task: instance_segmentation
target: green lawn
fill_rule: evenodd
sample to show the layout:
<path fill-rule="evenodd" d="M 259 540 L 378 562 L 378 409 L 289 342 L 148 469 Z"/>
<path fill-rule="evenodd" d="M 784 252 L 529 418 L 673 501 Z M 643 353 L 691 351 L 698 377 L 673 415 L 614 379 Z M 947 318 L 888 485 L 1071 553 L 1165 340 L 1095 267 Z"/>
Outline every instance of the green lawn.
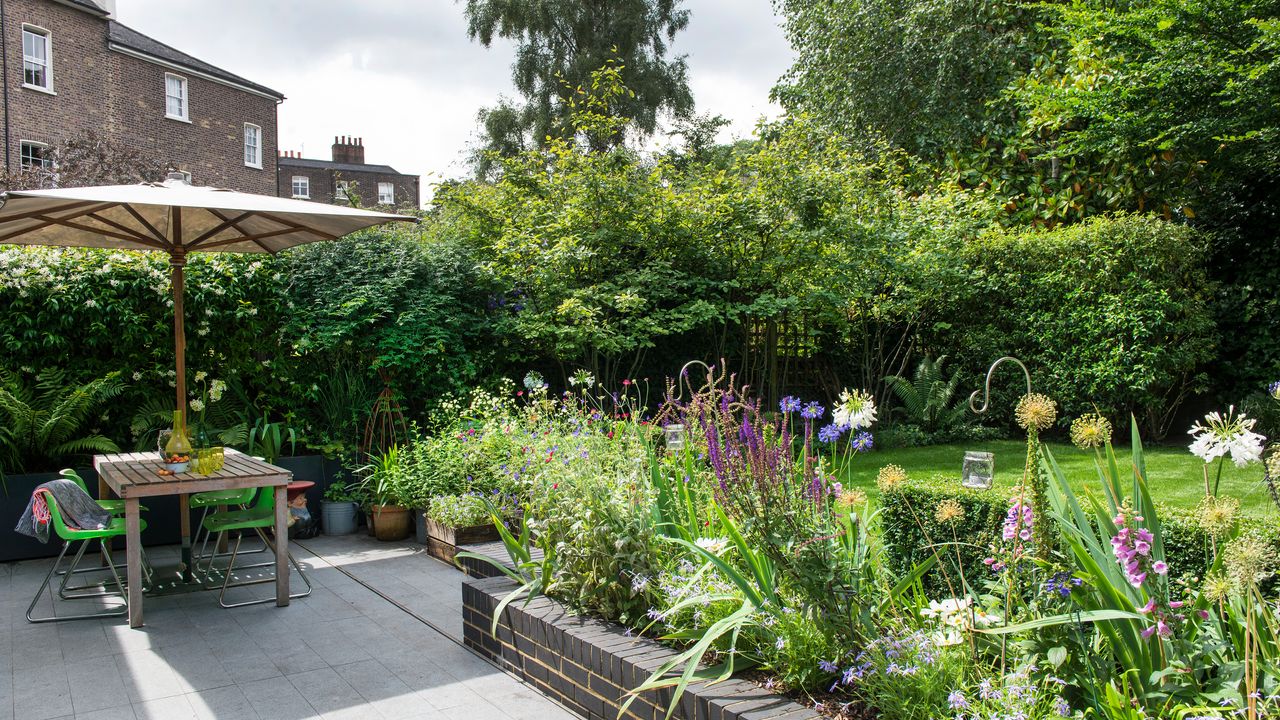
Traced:
<path fill-rule="evenodd" d="M 1021 479 L 1025 452 L 1025 442 L 1005 440 L 874 451 L 851 459 L 846 482 L 875 494 L 875 476 L 879 468 L 890 463 L 900 465 L 912 478 L 928 478 L 940 475 L 959 479 L 963 454 L 969 450 L 995 452 L 996 488 L 1011 488 Z M 1194 456 L 1183 446 L 1145 447 L 1149 486 L 1157 500 L 1175 506 L 1194 508 L 1204 495 L 1203 462 Z M 1254 517 L 1279 517 L 1263 481 L 1262 467 L 1258 464 L 1239 470 L 1228 460 L 1222 476 L 1220 493 L 1238 498 L 1245 514 Z M 1067 444 L 1049 443 L 1049 449 L 1075 488 L 1098 485 L 1094 456 Z M 1127 446 L 1115 448 L 1121 463 L 1128 463 L 1129 452 Z M 1211 480 L 1217 464 L 1211 466 Z"/>

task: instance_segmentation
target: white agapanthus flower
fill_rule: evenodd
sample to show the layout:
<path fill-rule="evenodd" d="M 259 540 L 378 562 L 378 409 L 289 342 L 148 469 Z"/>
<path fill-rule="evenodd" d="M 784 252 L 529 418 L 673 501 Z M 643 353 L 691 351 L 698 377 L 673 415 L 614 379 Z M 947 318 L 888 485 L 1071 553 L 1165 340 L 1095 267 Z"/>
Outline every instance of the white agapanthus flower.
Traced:
<path fill-rule="evenodd" d="M 699 538 L 695 541 L 695 545 L 709 553 L 715 555 L 719 555 L 728 545 L 728 541 L 723 538 Z"/>
<path fill-rule="evenodd" d="M 1192 453 L 1207 463 L 1222 457 L 1229 455 L 1236 466 L 1243 467 L 1261 460 L 1266 437 L 1253 431 L 1256 421 L 1242 414 L 1236 415 L 1232 405 L 1225 416 L 1216 411 L 1205 416 L 1203 423 L 1197 421 L 1187 433 L 1194 438 L 1189 448 Z"/>
<path fill-rule="evenodd" d="M 839 426 L 856 430 L 868 429 L 876 420 L 876 408 L 873 396 L 865 391 L 859 390 L 851 391 L 845 390 L 840 393 L 839 402 L 833 410 L 833 416 L 835 423 Z"/>

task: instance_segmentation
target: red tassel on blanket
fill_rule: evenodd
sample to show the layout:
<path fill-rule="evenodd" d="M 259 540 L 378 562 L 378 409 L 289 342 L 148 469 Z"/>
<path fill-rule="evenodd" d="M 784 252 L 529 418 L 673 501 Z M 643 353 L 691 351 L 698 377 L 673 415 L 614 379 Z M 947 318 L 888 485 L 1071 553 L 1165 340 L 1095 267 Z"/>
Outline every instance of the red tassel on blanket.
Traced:
<path fill-rule="evenodd" d="M 42 525 L 46 525 L 50 522 L 51 518 L 47 503 L 44 496 L 48 491 L 42 490 L 36 493 L 32 501 L 32 512 L 35 523 Z"/>

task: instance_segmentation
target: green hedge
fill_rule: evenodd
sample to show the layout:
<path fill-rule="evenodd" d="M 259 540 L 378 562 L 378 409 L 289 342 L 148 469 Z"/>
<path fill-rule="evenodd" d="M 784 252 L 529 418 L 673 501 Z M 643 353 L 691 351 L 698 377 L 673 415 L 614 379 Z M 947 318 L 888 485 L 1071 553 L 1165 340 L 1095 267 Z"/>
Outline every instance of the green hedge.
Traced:
<path fill-rule="evenodd" d="M 998 540 L 1010 500 L 999 490 L 975 490 L 962 487 L 957 480 L 939 477 L 920 481 L 913 480 L 882 491 L 880 520 L 887 563 L 900 576 L 933 554 L 935 546 L 958 541 L 962 544 L 938 547 L 941 563 L 922 578 L 930 597 L 951 596 L 960 589 L 960 565 L 969 584 L 979 591 L 991 572 L 981 561 L 990 555 L 988 547 Z M 1166 556 L 1173 577 L 1203 577 L 1210 560 L 1210 542 L 1192 512 L 1163 507 L 1160 512 Z M 940 503 L 954 499 L 965 510 L 963 518 L 952 523 L 940 523 L 935 513 Z M 1265 533 L 1280 552 L 1280 529 L 1255 521 L 1246 521 L 1241 530 L 1257 529 Z M 959 564 L 956 557 L 956 546 L 960 551 Z"/>

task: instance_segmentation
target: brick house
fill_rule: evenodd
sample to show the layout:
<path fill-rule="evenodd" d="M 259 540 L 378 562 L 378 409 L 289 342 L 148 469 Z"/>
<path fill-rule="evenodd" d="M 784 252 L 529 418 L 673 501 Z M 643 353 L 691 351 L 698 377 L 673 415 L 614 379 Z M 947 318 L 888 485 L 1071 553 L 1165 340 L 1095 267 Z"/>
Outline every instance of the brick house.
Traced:
<path fill-rule="evenodd" d="M 264 194 L 276 193 L 277 107 L 284 95 L 195 58 L 113 20 L 115 0 L 0 0 L 0 51 L 3 86 L 4 159 L 6 170 L 48 164 L 45 148 L 88 131 L 121 147 L 129 147 L 191 175 L 192 183 Z"/>
<path fill-rule="evenodd" d="M 406 203 L 416 208 L 419 204 L 419 176 L 400 173 L 388 165 L 366 164 L 362 138 L 335 137 L 330 160 L 309 159 L 292 152 L 282 153 L 278 159 L 278 194 L 282 197 L 289 197 L 327 203 L 346 200 L 346 196 L 338 192 L 340 187 L 355 191 L 362 206 L 370 207 L 375 205 L 398 206 Z"/>

